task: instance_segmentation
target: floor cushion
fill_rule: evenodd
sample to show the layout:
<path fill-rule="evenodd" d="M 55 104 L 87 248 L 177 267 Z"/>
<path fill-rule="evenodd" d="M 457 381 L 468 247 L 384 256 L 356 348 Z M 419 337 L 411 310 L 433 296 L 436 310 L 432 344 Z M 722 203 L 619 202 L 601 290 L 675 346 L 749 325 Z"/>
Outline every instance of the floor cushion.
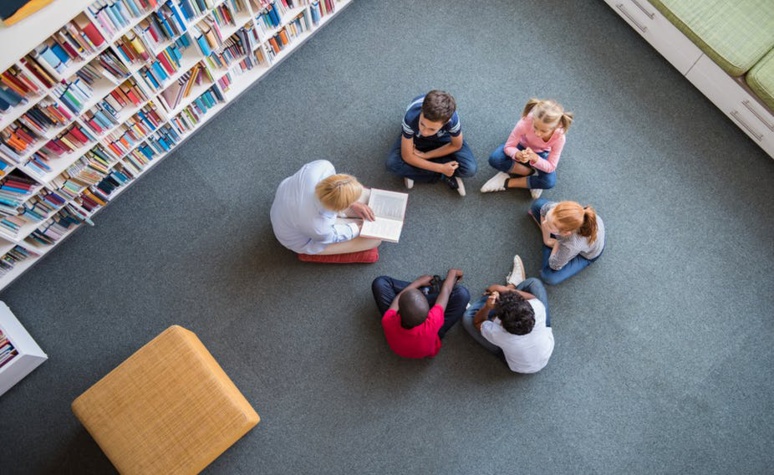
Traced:
<path fill-rule="evenodd" d="M 259 416 L 194 333 L 179 326 L 172 326 L 144 346 L 77 398 L 72 405 L 72 410 L 121 474 L 195 474 L 201 471 L 259 422 Z"/>
<path fill-rule="evenodd" d="M 303 262 L 338 264 L 363 263 L 376 263 L 379 259 L 379 255 L 378 248 L 374 248 L 369 250 L 352 253 L 324 255 L 319 255 L 298 254 L 299 260 Z"/>

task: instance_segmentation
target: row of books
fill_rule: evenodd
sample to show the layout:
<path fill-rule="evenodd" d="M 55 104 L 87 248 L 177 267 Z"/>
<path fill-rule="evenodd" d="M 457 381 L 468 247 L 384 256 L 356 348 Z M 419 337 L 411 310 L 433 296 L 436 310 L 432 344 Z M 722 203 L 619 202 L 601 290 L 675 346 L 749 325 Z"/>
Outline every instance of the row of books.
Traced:
<path fill-rule="evenodd" d="M 181 9 L 188 20 L 192 20 L 196 18 L 200 17 L 212 9 L 218 1 L 212 0 L 180 0 L 179 2 Z"/>
<path fill-rule="evenodd" d="M 18 122 L 24 125 L 41 136 L 46 134 L 55 128 L 62 127 L 72 121 L 74 116 L 70 110 L 58 102 L 48 99 L 43 99 L 29 110 L 19 117 Z"/>
<path fill-rule="evenodd" d="M 29 170 L 35 175 L 39 176 L 43 176 L 52 171 L 52 162 L 62 158 L 82 148 L 91 143 L 96 142 L 96 138 L 87 128 L 77 124 L 73 124 L 63 132 L 53 139 L 48 141 L 43 147 L 33 153 L 27 160 L 24 167 Z"/>
<path fill-rule="evenodd" d="M 0 113 L 5 112 L 18 105 L 23 103 L 25 104 L 27 103 L 27 99 L 12 89 L 8 88 L 4 86 L 0 85 Z"/>
<path fill-rule="evenodd" d="M 31 78 L 29 74 L 20 69 L 16 66 L 12 66 L 0 74 L 0 85 L 4 91 L 11 91 L 26 100 L 24 102 L 41 94 L 41 87 Z M 6 112 L 12 107 L 23 102 L 20 101 L 15 104 L 9 104 L 9 108 L 4 108 L 0 102 L 0 119 L 2 118 L 2 114 Z"/>
<path fill-rule="evenodd" d="M 169 87 L 161 92 L 159 96 L 162 103 L 166 107 L 168 111 L 172 111 L 181 103 L 183 99 L 189 96 L 195 85 L 200 85 L 206 78 L 211 84 L 213 80 L 208 68 L 206 68 L 201 62 L 197 63 L 174 83 Z"/>
<path fill-rule="evenodd" d="M 224 98 L 220 90 L 216 87 L 212 87 L 196 98 L 190 105 L 184 108 L 182 112 L 175 117 L 171 122 L 176 130 L 181 135 L 192 130 L 200 122 L 205 114 L 218 104 L 224 102 Z"/>
<path fill-rule="evenodd" d="M 158 6 L 157 0 L 117 0 L 111 1 L 97 0 L 87 9 L 97 21 L 104 31 L 108 33 L 112 39 L 121 30 L 130 26 L 135 20 L 144 16 Z"/>
<path fill-rule="evenodd" d="M 1 329 L 0 330 L 0 368 L 12 360 L 14 356 L 18 355 L 18 350 L 14 346 Z"/>
<path fill-rule="evenodd" d="M 211 55 L 207 57 L 207 61 L 213 68 L 228 68 L 235 62 L 246 56 L 252 50 L 244 46 L 246 42 L 243 37 L 250 34 L 243 28 L 238 32 L 225 40 L 221 49 L 212 53 Z"/>
<path fill-rule="evenodd" d="M 0 180 L 0 214 L 11 216 L 18 214 L 18 208 L 27 198 L 35 193 L 41 186 L 31 178 L 15 170 Z"/>
<path fill-rule="evenodd" d="M 159 10 L 154 12 L 144 19 L 136 26 L 133 29 L 137 36 L 143 39 L 146 44 L 152 45 L 154 50 L 166 43 L 178 37 L 186 31 L 187 26 L 180 13 L 172 2 L 168 2 L 162 6 Z"/>
<path fill-rule="evenodd" d="M 180 37 L 171 45 L 166 48 L 160 53 L 156 57 L 149 65 L 144 66 L 139 70 L 139 74 L 143 79 L 146 85 L 153 91 L 157 91 L 163 88 L 169 77 L 177 73 L 180 69 L 184 51 L 191 45 L 190 40 L 187 34 Z"/>
<path fill-rule="evenodd" d="M 218 25 L 212 17 L 207 17 L 196 25 L 191 26 L 190 29 L 191 34 L 198 47 L 204 56 L 209 56 L 214 51 L 222 47 L 223 43 L 222 34 Z"/>
<path fill-rule="evenodd" d="M 236 26 L 236 19 L 235 14 L 247 12 L 243 0 L 229 0 L 219 5 L 212 10 L 212 15 L 219 26 L 224 27 L 229 25 Z"/>
<path fill-rule="evenodd" d="M 80 15 L 67 24 L 45 42 L 37 47 L 31 54 L 34 58 L 41 60 L 39 64 L 45 68 L 56 77 L 63 72 L 75 61 L 82 61 L 96 53 L 106 41 L 94 24 L 83 15 Z"/>
<path fill-rule="evenodd" d="M 272 57 L 274 56 L 287 47 L 292 41 L 311 28 L 306 10 L 305 12 L 299 15 L 272 37 L 269 39 L 268 43 L 271 48 L 269 52 Z"/>
<path fill-rule="evenodd" d="M 55 244 L 67 233 L 84 222 L 89 222 L 88 213 L 74 204 L 68 204 L 53 216 L 45 221 L 43 225 L 34 231 L 23 241 L 36 247 L 47 246 Z"/>

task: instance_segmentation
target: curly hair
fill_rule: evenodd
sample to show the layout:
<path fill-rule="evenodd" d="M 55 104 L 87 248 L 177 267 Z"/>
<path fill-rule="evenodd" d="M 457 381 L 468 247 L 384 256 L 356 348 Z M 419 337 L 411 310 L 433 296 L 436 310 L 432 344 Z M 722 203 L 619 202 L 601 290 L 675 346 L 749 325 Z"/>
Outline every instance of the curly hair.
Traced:
<path fill-rule="evenodd" d="M 499 318 L 504 329 L 512 334 L 519 335 L 525 335 L 530 333 L 534 327 L 535 323 L 534 312 L 532 305 L 520 295 L 516 292 L 507 292 L 500 295 L 496 306 L 494 310 L 493 316 Z"/>

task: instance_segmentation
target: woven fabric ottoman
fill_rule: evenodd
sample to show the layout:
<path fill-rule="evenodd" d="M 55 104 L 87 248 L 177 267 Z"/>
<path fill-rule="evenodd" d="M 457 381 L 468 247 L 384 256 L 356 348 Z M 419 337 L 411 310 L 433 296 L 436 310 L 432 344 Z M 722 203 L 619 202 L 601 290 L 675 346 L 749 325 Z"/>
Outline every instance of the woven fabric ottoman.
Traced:
<path fill-rule="evenodd" d="M 193 474 L 202 470 L 259 422 L 259 416 L 214 359 L 195 334 L 179 326 L 172 326 L 144 346 L 75 400 L 72 405 L 72 410 L 121 474 Z"/>

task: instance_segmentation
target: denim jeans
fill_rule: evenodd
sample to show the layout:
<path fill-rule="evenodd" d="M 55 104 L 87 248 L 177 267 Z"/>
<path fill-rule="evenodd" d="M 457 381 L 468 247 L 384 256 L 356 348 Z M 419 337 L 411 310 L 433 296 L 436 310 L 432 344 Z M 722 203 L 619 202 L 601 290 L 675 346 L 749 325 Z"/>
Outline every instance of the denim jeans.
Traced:
<path fill-rule="evenodd" d="M 463 327 L 478 343 L 490 352 L 503 358 L 502 350 L 497 346 L 488 341 L 474 325 L 474 318 L 476 314 L 486 303 L 488 296 L 484 295 L 474 302 L 470 306 L 465 312 L 462 318 Z M 550 314 L 547 299 L 547 294 L 542 282 L 536 278 L 527 278 L 515 288 L 522 291 L 527 292 L 535 296 L 544 306 L 546 310 L 546 326 L 550 328 Z"/>
<path fill-rule="evenodd" d="M 430 183 L 437 182 L 442 174 L 409 165 L 402 159 L 401 150 L 402 135 L 400 136 L 390 150 L 386 163 L 387 170 L 399 176 L 411 179 L 419 183 Z M 459 166 L 455 171 L 454 176 L 462 178 L 473 177 L 477 171 L 477 163 L 472 151 L 464 139 L 462 149 L 449 155 L 428 160 L 439 164 L 457 160 Z M 436 149 L 450 142 L 450 140 L 440 140 L 425 138 L 414 138 L 414 145 L 418 150 L 425 152 Z"/>
<path fill-rule="evenodd" d="M 537 175 L 532 175 L 527 177 L 529 189 L 549 189 L 554 187 L 556 182 L 556 172 L 547 173 L 533 168 L 537 173 Z M 490 166 L 502 172 L 509 173 L 515 162 L 513 159 L 505 154 L 504 149 L 505 144 L 501 144 L 490 156 L 489 161 Z M 536 152 L 541 158 L 546 159 L 549 154 L 548 150 L 543 152 Z M 517 149 L 521 150 L 525 149 L 524 145 L 518 144 Z M 525 166 L 530 167 L 527 163 Z"/>
<path fill-rule="evenodd" d="M 397 294 L 407 287 L 411 283 L 399 280 L 386 276 L 381 276 L 372 281 L 372 291 L 380 316 L 383 316 L 389 308 Z M 446 307 L 444 313 L 444 324 L 437 334 L 442 339 L 447 331 L 460 319 L 465 310 L 466 306 L 470 300 L 470 295 L 467 289 L 461 285 L 455 285 L 451 293 Z M 431 292 L 426 295 L 430 307 L 434 306 L 439 294 Z"/>
<path fill-rule="evenodd" d="M 581 255 L 577 255 L 559 270 L 552 269 L 549 264 L 549 260 L 552 250 L 549 246 L 542 245 L 542 268 L 539 274 L 541 279 L 548 285 L 556 285 L 564 281 L 577 274 L 590 265 L 600 257 L 604 251 L 596 257 L 592 259 L 587 259 Z M 545 198 L 541 198 L 534 201 L 530 207 L 530 211 L 533 217 L 540 223 L 541 217 L 540 210 L 544 204 L 548 202 Z"/>

